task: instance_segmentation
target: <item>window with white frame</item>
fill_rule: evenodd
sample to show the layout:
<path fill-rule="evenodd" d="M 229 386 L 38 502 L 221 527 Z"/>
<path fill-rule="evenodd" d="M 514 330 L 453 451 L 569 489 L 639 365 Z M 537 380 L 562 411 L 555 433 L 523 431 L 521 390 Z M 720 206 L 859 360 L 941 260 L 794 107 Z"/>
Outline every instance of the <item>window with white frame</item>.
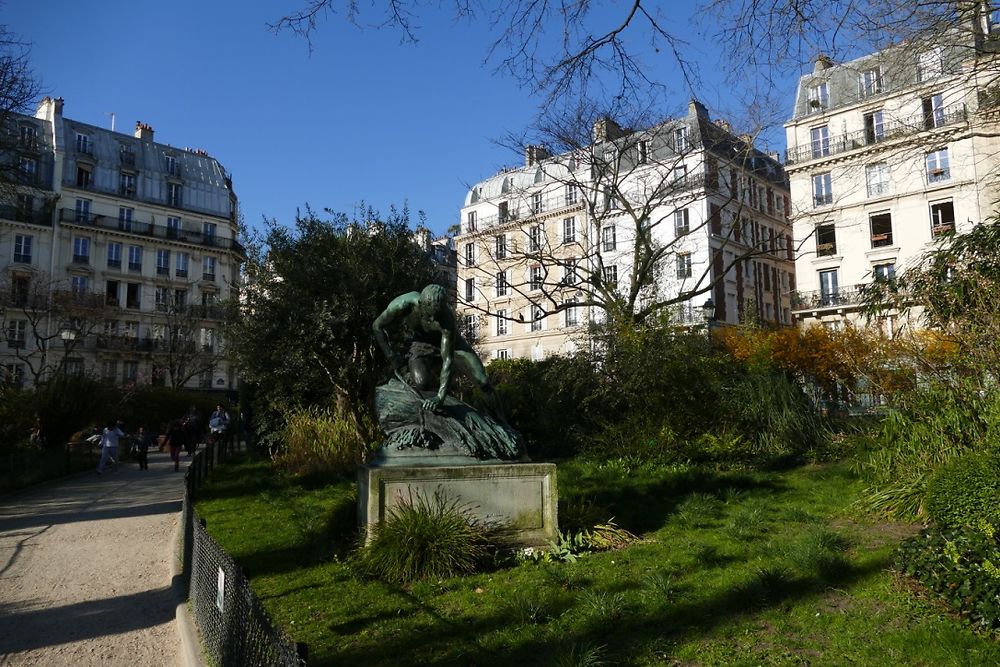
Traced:
<path fill-rule="evenodd" d="M 90 250 L 90 239 L 87 237 L 74 237 L 73 244 L 73 262 L 80 264 L 89 264 Z"/>
<path fill-rule="evenodd" d="M 533 304 L 530 309 L 531 318 L 530 329 L 532 332 L 541 331 L 543 328 L 543 321 L 544 313 L 541 307 Z"/>
<path fill-rule="evenodd" d="M 530 289 L 533 291 L 541 290 L 543 286 L 543 267 L 537 264 L 530 267 L 529 272 L 529 277 Z"/>
<path fill-rule="evenodd" d="M 120 242 L 109 242 L 107 246 L 107 267 L 120 270 L 122 265 L 122 253 L 123 247 Z"/>
<path fill-rule="evenodd" d="M 477 211 L 467 211 L 466 228 L 466 232 L 475 232 L 477 229 Z"/>
<path fill-rule="evenodd" d="M 568 217 L 563 220 L 563 244 L 568 244 L 576 242 L 576 230 L 575 217 Z"/>
<path fill-rule="evenodd" d="M 86 134 L 77 132 L 76 135 L 76 152 L 88 155 L 92 154 L 92 144 L 90 136 Z"/>
<path fill-rule="evenodd" d="M 75 222 L 90 222 L 91 200 L 81 199 L 75 199 Z"/>
<path fill-rule="evenodd" d="M 833 204 L 831 172 L 822 172 L 824 173 L 814 174 L 812 178 L 814 207 L 818 207 Z"/>
<path fill-rule="evenodd" d="M 692 261 L 690 253 L 681 253 L 676 256 L 676 275 L 677 279 L 684 279 L 692 277 Z"/>
<path fill-rule="evenodd" d="M 468 314 L 463 316 L 462 324 L 463 332 L 462 332 L 467 341 L 472 342 L 478 341 L 479 337 L 479 319 L 476 315 Z"/>
<path fill-rule="evenodd" d="M 129 361 L 127 360 L 123 362 L 123 381 L 127 383 L 133 383 L 137 381 L 138 377 L 138 361 Z"/>
<path fill-rule="evenodd" d="M 170 291 L 167 287 L 157 286 L 154 293 L 154 298 L 155 310 L 159 312 L 167 312 L 169 308 Z"/>
<path fill-rule="evenodd" d="M 927 178 L 929 183 L 935 183 L 948 180 L 950 179 L 950 171 L 948 149 L 944 148 L 926 153 L 926 168 Z"/>
<path fill-rule="evenodd" d="M 605 252 L 614 251 L 616 248 L 616 233 L 614 225 L 608 225 L 603 228 L 602 233 L 602 247 Z"/>
<path fill-rule="evenodd" d="M 930 129 L 943 126 L 946 121 L 944 102 L 942 93 L 931 95 L 922 99 L 922 108 L 924 120 L 924 129 Z"/>
<path fill-rule="evenodd" d="M 863 115 L 864 128 L 866 143 L 871 144 L 877 143 L 884 140 L 885 136 L 885 132 L 884 115 L 882 110 L 877 110 Z"/>
<path fill-rule="evenodd" d="M 167 216 L 167 239 L 175 239 L 179 237 L 180 229 L 180 218 L 173 216 Z"/>
<path fill-rule="evenodd" d="M 34 183 L 37 172 L 37 161 L 33 158 L 32 158 L 22 156 L 18 158 L 18 168 L 22 177 L 24 182 L 29 183 Z"/>
<path fill-rule="evenodd" d="M 10 319 L 7 324 L 6 341 L 8 349 L 24 349 L 26 345 L 27 320 Z"/>
<path fill-rule="evenodd" d="M 501 234 L 494 237 L 494 242 L 495 249 L 494 254 L 495 259 L 501 260 L 506 258 L 507 252 L 506 235 Z"/>
<path fill-rule="evenodd" d="M 544 204 L 543 195 L 540 191 L 532 194 L 531 199 L 531 210 L 533 214 L 538 214 L 544 212 Z"/>
<path fill-rule="evenodd" d="M 475 244 L 471 242 L 465 244 L 464 255 L 466 265 L 471 266 L 475 265 L 476 257 L 476 251 Z"/>
<path fill-rule="evenodd" d="M 141 284 L 137 283 L 126 283 L 126 308 L 137 310 L 141 309 Z"/>
<path fill-rule="evenodd" d="M 9 363 L 4 366 L 3 382 L 12 387 L 16 388 L 20 388 L 24 385 L 25 369 L 25 364 L 21 363 Z"/>
<path fill-rule="evenodd" d="M 121 172 L 119 178 L 119 194 L 126 197 L 134 197 L 136 193 L 135 175 L 128 172 Z"/>
<path fill-rule="evenodd" d="M 889 175 L 888 164 L 884 162 L 880 162 L 866 166 L 866 173 L 867 193 L 869 197 L 875 197 L 889 194 Z"/>
<path fill-rule="evenodd" d="M 170 250 L 166 249 L 156 249 L 156 271 L 157 275 L 169 275 L 170 271 Z"/>
<path fill-rule="evenodd" d="M 476 296 L 475 281 L 474 277 L 470 277 L 465 279 L 465 301 L 471 302 L 475 300 Z"/>
<path fill-rule="evenodd" d="M 637 164 L 647 164 L 649 157 L 649 140 L 640 140 L 637 145 Z"/>
<path fill-rule="evenodd" d="M 817 256 L 833 256 L 837 254 L 836 228 L 834 223 L 824 223 L 816 226 L 815 239 L 816 237 L 816 252 Z"/>
<path fill-rule="evenodd" d="M 118 228 L 120 230 L 130 232 L 133 230 L 132 226 L 134 213 L 134 209 L 127 207 L 119 207 Z"/>
<path fill-rule="evenodd" d="M 13 261 L 19 263 L 26 263 L 30 264 L 32 262 L 33 236 L 20 234 L 15 234 L 14 238 Z"/>
<path fill-rule="evenodd" d="M 183 308 L 187 306 L 187 301 L 188 291 L 185 289 L 175 289 L 173 295 L 173 303 L 178 309 Z"/>
<path fill-rule="evenodd" d="M 613 265 L 611 266 L 604 266 L 602 271 L 603 275 L 603 281 L 607 287 L 611 287 L 612 288 L 617 287 L 618 281 L 618 267 Z"/>
<path fill-rule="evenodd" d="M 175 275 L 179 278 L 184 278 L 188 276 L 189 266 L 189 254 L 185 252 L 177 252 L 176 257 L 176 264 Z"/>
<path fill-rule="evenodd" d="M 822 126 L 816 127 L 810 129 L 810 138 L 812 157 L 817 158 L 830 155 L 830 145 L 829 130 L 827 125 Z"/>
<path fill-rule="evenodd" d="M 213 244 L 217 234 L 217 226 L 215 223 L 203 222 L 202 236 L 205 243 L 211 245 Z"/>
<path fill-rule="evenodd" d="M 918 59 L 918 80 L 921 82 L 929 81 L 942 75 L 943 71 L 942 49 L 939 45 L 927 51 L 919 54 Z"/>
<path fill-rule="evenodd" d="M 565 302 L 564 319 L 565 326 L 570 327 L 579 325 L 578 308 L 575 300 L 571 299 Z"/>
<path fill-rule="evenodd" d="M 672 173 L 672 183 L 675 185 L 684 185 L 687 181 L 687 165 L 680 165 L 673 168 Z"/>
<path fill-rule="evenodd" d="M 501 360 L 507 360 L 511 358 L 510 351 L 509 349 L 497 349 L 494 354 L 496 359 Z"/>
<path fill-rule="evenodd" d="M 544 230 L 542 225 L 534 225 L 529 228 L 528 237 L 529 252 L 536 252 L 540 251 L 543 243 L 543 238 Z"/>
<path fill-rule="evenodd" d="M 496 318 L 496 336 L 505 336 L 508 332 L 508 325 L 507 312 L 504 308 L 497 311 Z"/>
<path fill-rule="evenodd" d="M 829 106 L 829 88 L 827 82 L 819 82 L 809 87 L 808 92 L 808 106 L 810 112 L 816 112 L 821 111 Z"/>
<path fill-rule="evenodd" d="M 216 276 L 217 258 L 213 256 L 203 256 L 203 274 L 202 279 L 210 281 L 214 281 Z"/>
<path fill-rule="evenodd" d="M 134 245 L 130 245 L 128 252 L 128 270 L 132 272 L 141 272 L 142 268 L 142 260 L 143 250 L 141 246 Z"/>
<path fill-rule="evenodd" d="M 953 201 L 949 199 L 935 202 L 931 202 L 929 206 L 932 236 L 936 238 L 946 234 L 954 233 L 955 229 L 956 218 Z"/>
<path fill-rule="evenodd" d="M 871 248 L 876 248 L 890 246 L 893 244 L 893 237 L 892 218 L 890 212 L 878 212 L 870 215 Z"/>
<path fill-rule="evenodd" d="M 73 275 L 70 280 L 71 290 L 73 296 L 80 297 L 89 293 L 89 280 L 87 276 Z"/>
<path fill-rule="evenodd" d="M 890 262 L 873 265 L 873 270 L 872 272 L 874 280 L 878 282 L 892 282 L 895 277 L 895 265 L 891 262 Z"/>
<path fill-rule="evenodd" d="M 689 210 L 686 208 L 674 210 L 674 218 L 675 236 L 679 237 L 690 233 Z"/>
<path fill-rule="evenodd" d="M 566 285 L 575 285 L 578 280 L 577 267 L 578 259 L 566 259 L 563 264 L 563 277 L 562 282 Z"/>
<path fill-rule="evenodd" d="M 674 129 L 673 134 L 674 144 L 676 152 L 682 152 L 688 149 L 689 145 L 688 138 L 688 127 L 680 127 Z"/>
<path fill-rule="evenodd" d="M 495 297 L 501 297 L 506 296 L 508 292 L 508 283 L 506 273 L 506 271 L 498 271 L 495 276 Z"/>
<path fill-rule="evenodd" d="M 883 88 L 882 73 L 880 67 L 874 67 L 861 72 L 859 76 L 859 94 L 862 98 L 871 96 L 882 92 Z"/>
<path fill-rule="evenodd" d="M 566 184 L 564 193 L 565 205 L 569 206 L 577 204 L 578 196 L 577 186 L 570 184 Z"/>
<path fill-rule="evenodd" d="M 182 203 L 182 185 L 178 183 L 168 183 L 167 202 L 168 205 L 174 207 L 181 207 Z"/>

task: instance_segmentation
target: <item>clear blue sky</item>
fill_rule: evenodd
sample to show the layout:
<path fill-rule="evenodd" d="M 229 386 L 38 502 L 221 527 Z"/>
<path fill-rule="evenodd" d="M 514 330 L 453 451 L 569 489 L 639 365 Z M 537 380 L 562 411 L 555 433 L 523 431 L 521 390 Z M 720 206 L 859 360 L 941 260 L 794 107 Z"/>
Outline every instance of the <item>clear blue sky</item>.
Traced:
<path fill-rule="evenodd" d="M 168 2 L 49 0 L 7 0 L 0 8 L 0 21 L 32 44 L 32 64 L 47 93 L 64 99 L 66 117 L 110 128 L 109 111 L 116 114 L 116 130 L 131 134 L 138 119 L 153 126 L 157 142 L 206 150 L 231 170 L 246 222 L 256 226 L 263 216 L 291 224 L 297 206 L 350 212 L 361 199 L 381 209 L 407 200 L 412 211 L 425 210 L 430 227 L 440 234 L 457 219 L 468 186 L 521 159 L 494 141 L 506 133 L 522 131 L 533 119 L 538 101 L 513 80 L 493 73 L 483 62 L 490 37 L 486 24 L 456 23 L 447 11 L 426 10 L 420 21 L 419 44 L 402 44 L 395 30 L 358 30 L 336 15 L 324 23 L 315 38 L 311 56 L 304 40 L 289 34 L 273 35 L 265 25 L 301 5 L 301 1 L 179 0 Z M 708 81 L 699 95 L 710 107 L 724 108 L 733 103 L 721 81 Z M 662 115 L 682 112 L 690 95 L 678 81 L 676 104 Z M 713 72 L 715 56 L 691 50 L 707 72 Z M 674 3 L 680 16 L 689 15 L 691 3 L 682 3 Z M 772 135 L 772 147 L 783 147 L 781 131 Z M 666 63 L 661 78 L 673 76 Z"/>

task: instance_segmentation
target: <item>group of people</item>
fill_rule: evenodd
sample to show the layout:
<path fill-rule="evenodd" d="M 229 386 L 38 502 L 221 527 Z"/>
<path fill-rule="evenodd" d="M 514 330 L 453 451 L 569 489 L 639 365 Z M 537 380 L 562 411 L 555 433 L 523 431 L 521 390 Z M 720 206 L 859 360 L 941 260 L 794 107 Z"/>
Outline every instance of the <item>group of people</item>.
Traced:
<path fill-rule="evenodd" d="M 188 413 L 182 418 L 171 421 L 167 426 L 163 445 L 169 449 L 175 472 L 180 470 L 181 451 L 185 450 L 190 458 L 199 444 L 204 441 L 205 434 L 193 405 Z M 96 471 L 99 475 L 103 473 L 109 461 L 114 464 L 114 470 L 118 469 L 120 442 L 126 435 L 122 428 L 125 424 L 118 420 L 110 420 L 100 435 L 101 458 Z M 136 434 L 133 438 L 132 447 L 138 461 L 140 470 L 148 470 L 148 450 L 157 440 L 155 435 L 148 432 L 144 425 L 140 425 Z M 213 442 L 224 435 L 228 429 L 230 420 L 224 407 L 220 402 L 209 420 L 209 441 Z"/>

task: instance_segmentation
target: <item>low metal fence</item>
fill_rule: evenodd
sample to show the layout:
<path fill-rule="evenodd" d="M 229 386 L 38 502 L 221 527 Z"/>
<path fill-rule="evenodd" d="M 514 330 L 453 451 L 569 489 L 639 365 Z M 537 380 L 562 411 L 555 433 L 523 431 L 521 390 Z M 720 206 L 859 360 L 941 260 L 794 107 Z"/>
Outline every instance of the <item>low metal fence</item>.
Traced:
<path fill-rule="evenodd" d="M 240 447 L 231 439 L 223 439 L 216 443 L 211 443 L 196 453 L 185 475 L 185 492 L 182 507 L 183 536 L 182 553 L 182 575 L 195 622 L 198 627 L 204 649 L 213 662 L 221 667 L 300 667 L 306 664 L 307 650 L 304 644 L 296 644 L 273 622 L 252 590 L 244 572 L 225 550 L 208 534 L 204 520 L 198 519 L 193 505 L 197 492 L 215 467 L 230 458 Z"/>

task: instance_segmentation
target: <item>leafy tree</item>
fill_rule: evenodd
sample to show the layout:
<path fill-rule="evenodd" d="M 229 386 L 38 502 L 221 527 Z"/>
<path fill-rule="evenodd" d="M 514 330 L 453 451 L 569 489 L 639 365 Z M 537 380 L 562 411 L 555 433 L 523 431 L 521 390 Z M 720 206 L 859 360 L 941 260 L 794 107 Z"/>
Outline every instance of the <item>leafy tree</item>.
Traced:
<path fill-rule="evenodd" d="M 369 439 L 369 403 L 375 387 L 385 376 L 388 369 L 372 337 L 372 323 L 393 297 L 433 282 L 435 274 L 430 260 L 413 240 L 406 208 L 383 217 L 368 207 L 358 220 L 332 211 L 326 219 L 309 209 L 297 218 L 293 228 L 282 227 L 272 220 L 263 235 L 250 240 L 238 316 L 229 328 L 225 339 L 247 382 L 254 384 L 265 409 L 283 412 L 291 408 L 334 403 L 338 416 L 349 419 L 360 436 Z"/>

